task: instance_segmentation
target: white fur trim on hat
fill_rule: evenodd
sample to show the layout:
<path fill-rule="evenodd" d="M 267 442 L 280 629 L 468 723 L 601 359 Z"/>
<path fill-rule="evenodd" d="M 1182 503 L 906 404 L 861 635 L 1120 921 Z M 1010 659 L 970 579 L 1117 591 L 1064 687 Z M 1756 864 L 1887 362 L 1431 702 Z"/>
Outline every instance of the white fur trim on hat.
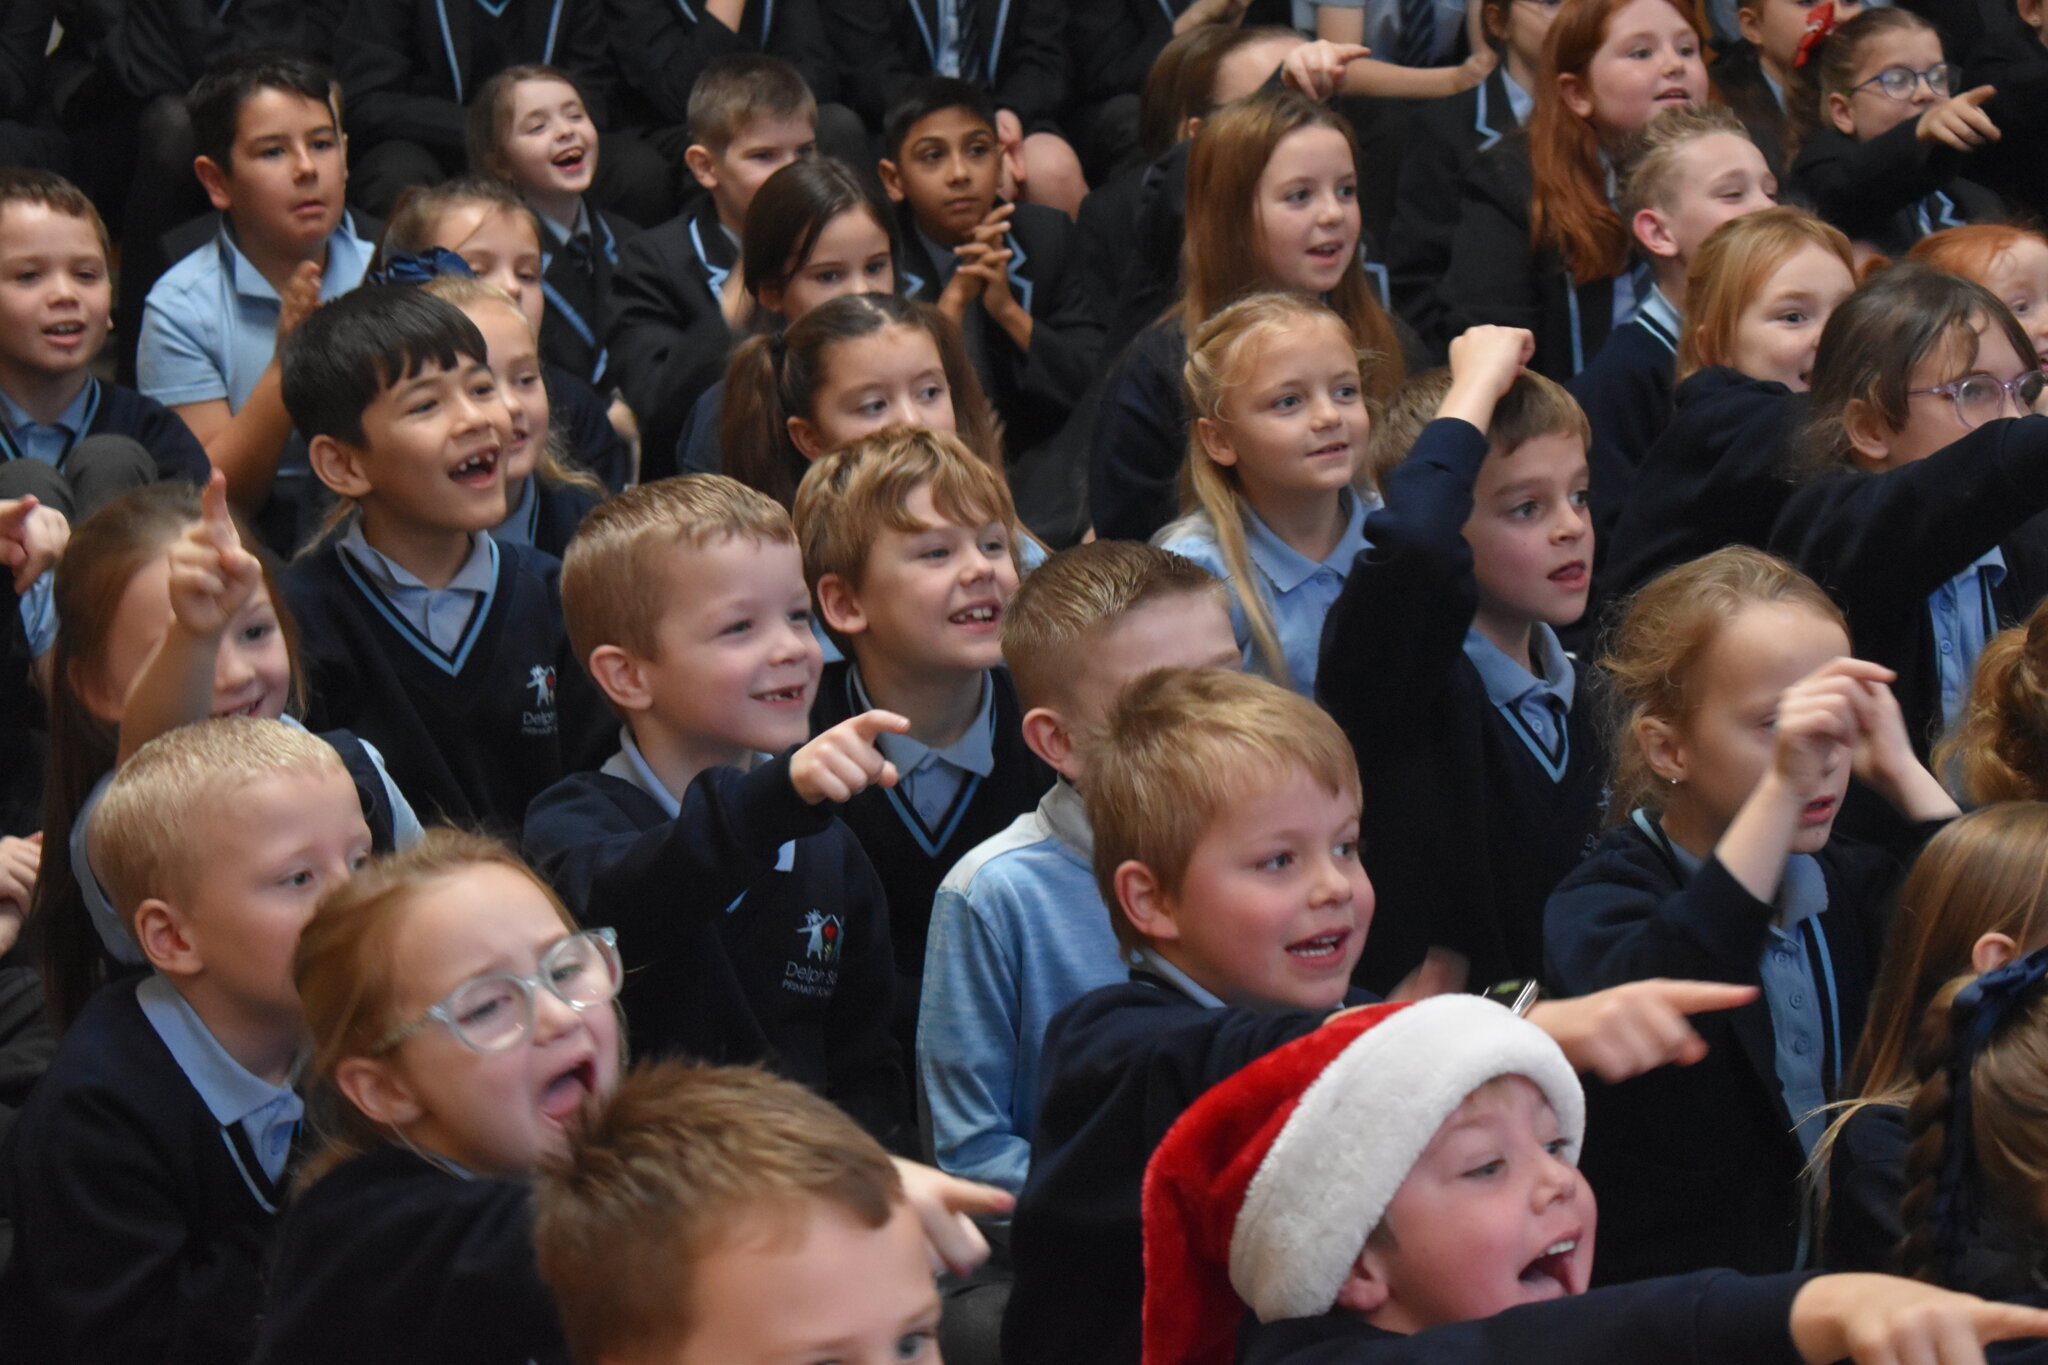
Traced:
<path fill-rule="evenodd" d="M 1540 1028 L 1498 1004 L 1474 995 L 1437 996 L 1395 1012 L 1356 1038 L 1304 1092 L 1249 1184 L 1230 1242 L 1230 1280 L 1263 1322 L 1321 1315 L 1330 1309 L 1365 1240 L 1440 1127 L 1476 1088 L 1501 1075 L 1523 1075 L 1540 1087 L 1557 1117 L 1568 1160 L 1576 1163 L 1584 1128 L 1584 1098 L 1578 1078 L 1556 1043 Z"/>

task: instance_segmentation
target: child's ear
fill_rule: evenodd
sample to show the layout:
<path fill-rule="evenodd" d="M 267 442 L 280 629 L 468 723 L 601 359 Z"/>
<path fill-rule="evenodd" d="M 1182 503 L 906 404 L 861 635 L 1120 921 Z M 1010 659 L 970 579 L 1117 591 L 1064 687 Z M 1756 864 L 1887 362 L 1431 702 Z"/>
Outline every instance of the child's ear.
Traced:
<path fill-rule="evenodd" d="M 1675 727 L 1668 721 L 1660 717 L 1646 716 L 1636 722 L 1635 736 L 1644 753 L 1645 760 L 1652 773 L 1662 782 L 1675 783 L 1683 781 L 1689 769 L 1684 745 Z"/>
<path fill-rule="evenodd" d="M 813 423 L 807 418 L 793 415 L 786 418 L 785 425 L 792 442 L 807 461 L 815 461 L 830 452 L 830 447 Z"/>
<path fill-rule="evenodd" d="M 707 190 L 715 190 L 718 186 L 716 159 L 709 149 L 700 144 L 692 144 L 686 149 L 684 159 L 689 170 L 699 185 Z"/>
<path fill-rule="evenodd" d="M 2010 935 L 1993 931 L 1981 935 L 1973 945 L 1971 953 L 1972 969 L 1979 974 L 1994 970 L 2007 964 L 2019 956 L 2019 945 Z"/>
<path fill-rule="evenodd" d="M 417 1121 L 425 1112 L 408 1085 L 393 1067 L 380 1060 L 362 1057 L 351 1057 L 342 1060 L 335 1069 L 334 1081 L 343 1096 L 373 1123 L 384 1128 L 399 1128 Z"/>
<path fill-rule="evenodd" d="M 1134 858 L 1121 863 L 1113 875 L 1113 884 L 1121 910 L 1138 934 L 1151 941 L 1174 941 L 1180 937 L 1170 897 L 1151 868 Z"/>
<path fill-rule="evenodd" d="M 231 180 L 228 170 L 210 157 L 201 155 L 195 158 L 194 170 L 214 209 L 225 212 L 232 208 Z"/>
<path fill-rule="evenodd" d="M 340 496 L 357 499 L 372 491 L 372 485 L 363 472 L 362 452 L 357 448 L 342 442 L 330 435 L 314 436 L 308 444 L 309 463 L 320 481 Z"/>
<path fill-rule="evenodd" d="M 1078 779 L 1078 764 L 1075 753 L 1076 745 L 1072 730 L 1058 711 L 1047 707 L 1036 707 L 1026 712 L 1022 722 L 1023 737 L 1028 748 L 1055 770 L 1071 782 Z"/>
<path fill-rule="evenodd" d="M 906 197 L 898 165 L 894 160 L 887 158 L 880 158 L 877 164 L 878 175 L 890 200 L 897 203 L 905 202 Z"/>
<path fill-rule="evenodd" d="M 182 918 L 169 903 L 160 898 L 148 898 L 139 906 L 135 916 L 132 931 L 138 946 L 152 965 L 166 976 L 187 978 L 197 975 L 203 967 L 199 952 L 187 932 Z"/>
<path fill-rule="evenodd" d="M 853 588 L 837 573 L 827 573 L 820 577 L 815 589 L 818 609 L 826 624 L 842 635 L 855 635 L 866 630 L 865 613 Z"/>
<path fill-rule="evenodd" d="M 1202 416 L 1196 420 L 1196 434 L 1209 458 L 1219 466 L 1229 467 L 1234 465 L 1238 458 L 1229 437 L 1226 425 L 1217 419 Z"/>
<path fill-rule="evenodd" d="M 1745 5 L 1737 8 L 1736 17 L 1741 37 L 1753 46 L 1760 49 L 1762 41 L 1761 9 Z"/>
<path fill-rule="evenodd" d="M 1662 212 L 1651 207 L 1638 210 L 1630 225 L 1632 233 L 1644 250 L 1655 256 L 1668 259 L 1677 259 L 1680 248 L 1671 235 L 1669 224 Z"/>
<path fill-rule="evenodd" d="M 1566 108 L 1579 119 L 1590 120 L 1594 111 L 1594 102 L 1589 88 L 1581 77 L 1572 73 L 1560 72 L 1557 77 L 1559 95 Z"/>
<path fill-rule="evenodd" d="M 1853 454 L 1862 463 L 1881 468 L 1889 458 L 1891 441 L 1896 433 L 1875 406 L 1867 400 L 1859 397 L 1850 399 L 1843 411 L 1843 428 Z"/>
<path fill-rule="evenodd" d="M 1385 1305 L 1391 1295 L 1382 1249 L 1369 1240 L 1339 1288 L 1335 1302 L 1336 1308 L 1358 1317 L 1369 1317 Z"/>
<path fill-rule="evenodd" d="M 613 704 L 628 711 L 648 711 L 652 705 L 651 690 L 647 684 L 643 662 L 622 648 L 607 644 L 594 649 L 587 663 L 587 670 L 600 688 Z"/>
<path fill-rule="evenodd" d="M 1825 98 L 1825 109 L 1829 120 L 1838 132 L 1844 135 L 1853 137 L 1855 132 L 1855 123 L 1849 97 L 1839 93 L 1831 92 Z"/>

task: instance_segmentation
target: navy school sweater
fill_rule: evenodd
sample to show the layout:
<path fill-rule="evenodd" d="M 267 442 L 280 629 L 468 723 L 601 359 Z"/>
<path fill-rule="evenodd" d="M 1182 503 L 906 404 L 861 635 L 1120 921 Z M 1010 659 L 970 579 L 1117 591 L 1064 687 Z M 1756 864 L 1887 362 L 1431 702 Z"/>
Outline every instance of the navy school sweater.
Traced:
<path fill-rule="evenodd" d="M 1094 989 L 1055 1015 L 1044 1035 L 1041 1066 L 1045 1080 L 1028 1178 L 1015 1210 L 1011 1242 L 1017 1277 L 1002 1324 L 1002 1358 L 1006 1365 L 1136 1365 L 1140 1355 L 1143 1272 L 1141 1193 L 1145 1169 L 1156 1146 L 1187 1107 L 1213 1086 L 1265 1054 L 1320 1027 L 1326 1012 L 1205 1007 L 1157 975 L 1135 969 L 1129 982 Z M 1345 1005 L 1372 1003 L 1372 997 L 1354 990 Z"/>
<path fill-rule="evenodd" d="M 1609 539 L 1637 470 L 1674 414 L 1675 365 L 1678 340 L 1657 317 L 1641 314 L 1613 330 L 1585 370 L 1573 378 L 1568 387 L 1587 414 L 1592 437 L 1588 445 L 1590 507 L 1594 526 L 1596 555 L 1604 559 L 1610 551 Z"/>
<path fill-rule="evenodd" d="M 1481 984 L 1541 973 L 1543 900 L 1586 851 L 1595 832 L 1605 758 L 1582 674 L 1567 719 L 1568 753 L 1561 779 L 1554 780 L 1489 696 L 1462 646 L 1478 605 L 1471 551 L 1461 532 L 1472 506 L 1472 484 L 1489 448 L 1482 432 L 1462 421 L 1438 420 L 1426 427 L 1410 455 L 1387 479 L 1386 504 L 1365 521 L 1371 548 L 1360 555 L 1325 623 L 1317 682 L 1318 699 L 1343 727 L 1356 751 L 1363 781 L 1362 854 L 1378 903 L 1355 980 L 1382 993 L 1421 963 L 1430 946 L 1450 947 L 1467 956 L 1472 980 Z"/>
<path fill-rule="evenodd" d="M 673 454 L 696 398 L 722 377 L 734 339 L 721 311 L 720 296 L 729 275 L 738 265 L 738 247 L 723 229 L 709 197 L 695 207 L 630 239 L 623 246 L 610 282 L 614 307 L 609 338 L 610 382 L 618 385 L 639 420 L 642 434 L 642 477 L 649 480 L 675 473 Z"/>
<path fill-rule="evenodd" d="M 898 1040 L 905 1056 L 914 1056 L 916 1015 L 933 899 L 944 876 L 961 857 L 1037 804 L 1056 776 L 1024 743 L 1021 730 L 1022 708 L 1006 669 L 996 668 L 989 673 L 994 691 L 993 769 L 986 779 L 970 776 L 937 830 L 928 830 L 907 801 L 895 790 L 872 785 L 841 807 L 840 816 L 858 839 L 889 897 L 889 923 L 897 970 L 895 1009 Z M 810 716 L 814 736 L 864 710 L 857 702 L 848 661 L 826 664 Z"/>
<path fill-rule="evenodd" d="M 1771 1005 L 1761 996 L 1746 1007 L 1694 1017 L 1693 1024 L 1710 1048 L 1704 1060 L 1685 1068 L 1667 1067 L 1613 1086 L 1589 1080 L 1587 1138 L 1581 1164 L 1602 1202 L 1596 1281 L 1610 1283 L 1721 1266 L 1753 1273 L 1786 1272 L 1812 1259 L 1813 1230 L 1801 1172 L 1806 1160 L 1777 1075 Z M 1632 822 L 1609 831 L 1598 851 L 1565 879 L 1545 908 L 1547 976 L 1564 994 L 1578 995 L 1653 976 L 1757 984 L 1775 907 L 1752 896 L 1711 856 L 1689 882 L 1663 844 Z M 1830 1097 L 1861 1036 L 1895 883 L 1915 844 L 1936 826 L 1910 827 L 1912 844 L 1889 850 L 1838 835 L 1816 856 L 1826 884 L 1827 908 L 1802 927 L 1808 968 L 1824 1021 L 1821 1069 Z"/>
<path fill-rule="evenodd" d="M 624 778 L 602 772 L 575 774 L 541 793 L 528 812 L 521 852 L 554 883 L 580 921 L 617 928 L 627 973 L 622 999 L 636 1056 L 683 1053 L 714 1064 L 763 1064 L 831 1099 L 883 1142 L 900 1141 L 908 1129 L 902 1057 L 890 1031 L 895 976 L 885 896 L 859 843 L 828 805 L 807 806 L 791 787 L 787 758 L 778 758 L 746 774 L 721 766 L 702 773 L 685 792 L 681 816 L 671 820 L 652 796 Z"/>
<path fill-rule="evenodd" d="M 1514 1308 L 1488 1318 L 1439 1326 L 1411 1336 L 1380 1329 L 1340 1312 L 1253 1328 L 1240 1358 L 1244 1365 L 1603 1365 L 1655 1361 L 1663 1365 L 1709 1365 L 1740 1360 L 1747 1365 L 1801 1365 L 1789 1331 L 1791 1304 L 1807 1278 L 1793 1274 L 1753 1279 L 1722 1270 L 1595 1290 L 1588 1294 Z"/>
<path fill-rule="evenodd" d="M 220 1125 L 145 1016 L 130 976 L 101 988 L 72 1026 L 12 1128 L 4 1160 L 6 1203 L 14 1224 L 14 1256 L 0 1287 L 0 1322 L 10 1358 L 37 1362 L 148 1361 L 218 1365 L 247 1359 L 255 1341 L 266 1266 L 284 1193 L 267 1179 L 239 1124 Z"/>
<path fill-rule="evenodd" d="M 566 773 L 596 767 L 611 750 L 616 724 L 569 648 L 558 602 L 559 561 L 525 547 L 501 545 L 497 586 L 453 659 L 443 658 L 403 626 L 336 542 L 310 551 L 287 569 L 282 588 L 300 629 L 300 655 L 310 687 L 309 729 L 347 728 L 379 747 L 396 782 L 426 817 L 515 832 L 534 796 Z"/>
<path fill-rule="evenodd" d="M 134 439 L 152 454 L 162 479 L 182 479 L 203 486 L 210 477 L 212 467 L 203 447 L 181 418 L 164 405 L 132 389 L 95 379 L 91 381 L 97 396 L 88 400 L 86 427 L 81 436 L 116 435 Z M 9 434 L 0 430 L 0 460 L 19 458 Z"/>
<path fill-rule="evenodd" d="M 1878 137 L 1860 143 L 1830 127 L 1819 128 L 1807 138 L 1790 172 L 1788 193 L 1812 205 L 1815 212 L 1854 240 L 1867 242 L 1886 255 L 1900 256 L 1930 232 L 1971 223 L 2003 221 L 2006 214 L 1996 194 L 1960 176 L 1972 156 L 1943 145 L 1924 143 L 1917 136 L 1918 118 L 1909 118 Z"/>
<path fill-rule="evenodd" d="M 400 1147 L 386 1146 L 342 1164 L 296 1197 L 283 1221 L 256 1361 L 272 1365 L 351 1365 L 374 1360 L 383 1365 L 568 1365 L 569 1357 L 550 1293 L 539 1277 L 533 1249 L 531 1189 L 523 1182 L 455 1175 Z"/>

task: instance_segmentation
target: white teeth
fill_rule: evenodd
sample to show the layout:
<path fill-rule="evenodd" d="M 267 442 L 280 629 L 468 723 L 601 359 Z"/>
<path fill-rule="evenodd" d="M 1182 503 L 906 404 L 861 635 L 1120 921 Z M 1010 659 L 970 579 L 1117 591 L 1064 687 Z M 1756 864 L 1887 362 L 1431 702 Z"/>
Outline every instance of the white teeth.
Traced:
<path fill-rule="evenodd" d="M 1551 1246 L 1542 1254 L 1546 1256 L 1559 1255 L 1575 1250 L 1577 1244 L 1575 1240 L 1568 1239 L 1556 1243 Z"/>
<path fill-rule="evenodd" d="M 996 611 L 992 608 L 984 606 L 971 608 L 955 614 L 954 619 L 969 623 L 985 623 L 994 619 Z"/>

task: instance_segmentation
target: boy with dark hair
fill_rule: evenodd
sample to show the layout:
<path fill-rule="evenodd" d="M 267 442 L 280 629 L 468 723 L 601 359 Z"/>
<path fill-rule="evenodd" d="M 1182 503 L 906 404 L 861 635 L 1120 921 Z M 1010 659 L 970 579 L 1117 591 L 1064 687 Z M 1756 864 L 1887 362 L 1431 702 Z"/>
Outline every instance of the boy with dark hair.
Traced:
<path fill-rule="evenodd" d="M 197 153 L 193 170 L 222 219 L 212 238 L 171 267 L 148 292 L 138 344 L 138 386 L 182 416 L 226 476 L 236 505 L 259 516 L 267 541 L 290 549 L 311 526 L 318 495 L 278 390 L 277 349 L 311 309 L 356 287 L 370 264 L 372 245 L 358 237 L 344 207 L 347 149 L 331 78 L 322 66 L 288 53 L 258 51 L 229 57 L 194 85 L 188 103 Z"/>
<path fill-rule="evenodd" d="M 874 740 L 906 724 L 886 711 L 865 712 L 805 743 L 821 657 L 810 627 L 809 596 L 788 515 L 774 500 L 722 475 L 698 475 L 638 485 L 592 511 L 570 543 L 562 572 L 562 601 L 574 652 L 624 722 L 616 751 L 598 771 L 572 774 L 537 796 L 526 817 L 522 850 L 582 919 L 600 917 L 620 930 L 629 971 L 621 997 L 639 1055 L 680 1054 L 715 1063 L 760 1063 L 813 1088 L 882 1140 L 906 1146 L 909 1115 L 901 1054 L 891 1034 L 894 970 L 885 894 L 857 839 L 833 814 L 837 804 L 896 775 Z"/>
<path fill-rule="evenodd" d="M 999 202 L 1002 158 L 996 109 L 985 91 L 963 80 L 931 76 L 904 84 L 888 112 L 879 174 L 891 199 L 898 204 L 899 275 L 906 295 L 935 305 L 960 325 L 980 378 L 1005 426 L 1013 459 L 1040 448 L 1053 438 L 1096 376 L 1104 329 L 1088 296 L 1073 222 L 1067 214 L 1041 205 Z"/>
<path fill-rule="evenodd" d="M 740 234 L 755 191 L 777 169 L 816 150 L 817 103 L 794 65 L 775 57 L 741 52 L 711 61 L 690 92 L 688 108 L 690 143 L 682 158 L 705 197 L 680 215 L 637 236 L 624 247 L 613 284 L 617 315 L 609 340 L 616 377 L 639 420 L 643 438 L 642 476 L 651 480 L 674 472 L 675 451 L 694 401 L 722 376 L 732 336 L 727 307 L 744 296 L 739 267 Z"/>
<path fill-rule="evenodd" d="M 515 831 L 533 796 L 568 772 L 597 765 L 609 748 L 609 723 L 586 678 L 569 653 L 558 600 L 559 561 L 526 546 L 500 543 L 488 534 L 508 511 L 501 454 L 510 437 L 510 415 L 486 361 L 484 338 L 458 308 L 408 286 L 365 286 L 315 312 L 287 343 L 282 357 L 284 402 L 308 443 L 313 468 L 327 488 L 352 504 L 331 534 L 292 564 L 282 585 L 301 632 L 301 658 L 312 694 L 306 722 L 315 729 L 348 728 L 389 756 L 390 775 L 409 798 L 441 819 Z"/>
<path fill-rule="evenodd" d="M 205 483 L 211 471 L 205 453 L 184 423 L 159 403 L 121 386 L 103 383 L 88 370 L 107 339 L 112 295 L 105 228 L 84 192 L 52 172 L 0 167 L 0 498 L 33 497 L 72 523 L 124 492 L 167 477 Z"/>

